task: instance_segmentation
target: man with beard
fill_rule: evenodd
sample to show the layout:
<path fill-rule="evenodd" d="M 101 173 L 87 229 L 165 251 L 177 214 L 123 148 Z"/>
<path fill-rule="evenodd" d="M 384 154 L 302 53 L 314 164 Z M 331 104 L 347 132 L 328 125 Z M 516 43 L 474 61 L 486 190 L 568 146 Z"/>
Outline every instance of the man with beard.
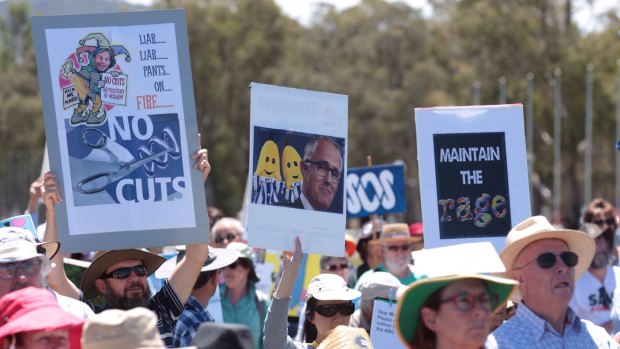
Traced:
<path fill-rule="evenodd" d="M 515 315 L 501 325 L 488 337 L 484 347 L 488 349 L 500 348 L 619 348 L 618 343 L 613 340 L 605 330 L 589 321 L 583 320 L 570 308 L 569 303 L 573 295 L 575 282 L 587 269 L 591 262 L 595 252 L 595 241 L 587 234 L 581 231 L 555 228 L 542 215 L 528 218 L 514 227 L 507 235 L 505 247 L 500 253 L 500 257 L 506 268 L 507 276 L 519 281 L 519 289 L 522 300 L 518 307 Z"/>
<path fill-rule="evenodd" d="M 359 289 L 359 285 L 363 283 L 366 278 L 376 271 L 388 272 L 397 278 L 401 284 L 408 285 L 421 278 L 421 276 L 415 272 L 412 263 L 412 243 L 419 239 L 410 236 L 408 225 L 403 223 L 384 224 L 380 239 L 370 240 L 369 244 L 380 244 L 383 252 L 384 262 L 374 269 L 366 272 L 359 278 L 354 289 Z"/>
<path fill-rule="evenodd" d="M 63 257 L 58 255 L 51 260 L 58 266 L 48 277 L 48 282 L 53 289 L 66 296 L 87 302 L 97 312 L 107 309 L 121 309 L 125 310 L 141 306 L 149 308 L 157 314 L 159 334 L 167 347 L 171 347 L 176 322 L 183 310 L 202 267 L 208 256 L 208 244 L 192 244 L 186 246 L 186 255 L 176 266 L 159 291 L 151 297 L 147 279 L 166 259 L 152 253 L 138 249 L 128 249 L 97 252 L 91 264 L 85 272 L 79 289 L 68 279 L 64 271 Z M 46 209 L 46 240 L 57 240 L 54 204 L 62 202 L 61 189 L 54 174 L 48 171 L 43 176 L 42 194 Z M 206 149 L 200 149 L 191 156 L 196 161 L 193 167 L 200 170 L 205 181 L 211 169 Z M 105 308 L 96 307 L 93 302 L 87 301 L 102 294 L 106 302 Z"/>
<path fill-rule="evenodd" d="M 611 253 L 609 235 L 605 235 L 603 230 L 597 225 L 593 223 L 585 223 L 581 230 L 587 233 L 594 239 L 596 246 L 594 257 L 588 269 L 580 279 L 576 282 L 575 291 L 570 303 L 571 307 L 580 318 L 592 321 L 595 324 L 605 328 L 610 334 L 612 329 L 612 297 L 615 290 L 620 279 L 620 268 L 609 265 L 609 261 Z M 617 318 L 619 314 L 613 314 Z"/>

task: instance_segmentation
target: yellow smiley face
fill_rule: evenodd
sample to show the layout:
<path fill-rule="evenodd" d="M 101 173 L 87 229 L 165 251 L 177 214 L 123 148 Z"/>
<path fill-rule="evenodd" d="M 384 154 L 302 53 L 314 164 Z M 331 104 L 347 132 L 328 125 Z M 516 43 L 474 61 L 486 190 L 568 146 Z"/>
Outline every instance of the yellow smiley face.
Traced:
<path fill-rule="evenodd" d="M 290 189 L 292 184 L 297 182 L 301 182 L 303 178 L 300 167 L 301 158 L 297 151 L 291 146 L 286 146 L 283 151 L 282 156 L 282 171 L 286 185 L 286 189 Z"/>
<path fill-rule="evenodd" d="M 255 173 L 255 175 L 270 178 L 276 179 L 277 181 L 281 181 L 280 166 L 280 161 L 278 148 L 275 142 L 270 140 L 265 142 L 261 149 Z"/>

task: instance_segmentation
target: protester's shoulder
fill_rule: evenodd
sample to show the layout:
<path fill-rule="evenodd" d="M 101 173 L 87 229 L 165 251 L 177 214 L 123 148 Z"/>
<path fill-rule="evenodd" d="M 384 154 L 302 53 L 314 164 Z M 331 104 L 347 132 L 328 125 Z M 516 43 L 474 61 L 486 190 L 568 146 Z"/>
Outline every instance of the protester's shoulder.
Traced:
<path fill-rule="evenodd" d="M 369 277 L 376 272 L 372 269 L 369 269 L 360 276 L 358 278 L 354 288 L 355 290 L 359 290 L 359 287 L 364 280 Z"/>
<path fill-rule="evenodd" d="M 495 347 L 510 348 L 514 342 L 515 338 L 522 337 L 524 333 L 523 328 L 520 328 L 520 322 L 517 317 L 513 317 L 506 321 L 496 329 L 488 336 L 487 341 L 491 340 L 495 345 Z"/>
<path fill-rule="evenodd" d="M 86 319 L 90 316 L 95 314 L 89 305 L 79 300 L 64 296 L 54 291 L 59 306 L 67 312 L 80 318 Z"/>

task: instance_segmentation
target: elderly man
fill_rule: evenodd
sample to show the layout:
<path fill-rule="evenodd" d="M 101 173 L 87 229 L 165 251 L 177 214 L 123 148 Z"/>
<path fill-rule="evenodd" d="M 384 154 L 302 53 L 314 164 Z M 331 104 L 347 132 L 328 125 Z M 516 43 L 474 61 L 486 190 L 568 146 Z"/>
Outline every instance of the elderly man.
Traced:
<path fill-rule="evenodd" d="M 225 248 L 229 243 L 234 242 L 243 242 L 246 240 L 245 236 L 245 230 L 242 223 L 238 220 L 234 218 L 229 217 L 225 217 L 218 220 L 213 226 L 211 230 L 211 246 L 219 248 Z"/>
<path fill-rule="evenodd" d="M 303 159 L 300 167 L 303 177 L 302 192 L 298 200 L 286 205 L 291 207 L 307 209 L 307 210 L 328 211 L 331 206 L 339 185 L 343 167 L 343 160 L 342 151 L 340 145 L 330 138 L 326 137 L 319 137 L 311 140 L 305 146 Z"/>
<path fill-rule="evenodd" d="M 31 286 L 38 288 L 46 288 L 46 278 L 52 267 L 49 257 L 55 255 L 58 248 L 58 243 L 51 243 L 37 244 L 33 238 L 33 234 L 26 229 L 15 227 L 2 227 L 0 231 L 0 297 L 17 290 Z M 59 305 L 62 309 L 80 318 L 86 318 L 94 313 L 86 304 L 59 294 L 54 294 Z"/>
<path fill-rule="evenodd" d="M 358 279 L 355 289 L 359 289 L 359 285 L 363 282 L 366 277 L 370 276 L 373 272 L 378 271 L 388 272 L 397 278 L 400 283 L 404 285 L 409 285 L 423 276 L 414 271 L 411 254 L 412 250 L 412 242 L 421 240 L 410 236 L 408 225 L 403 223 L 393 223 L 391 224 L 385 224 L 380 239 L 370 241 L 370 244 L 380 244 L 383 252 L 384 262 L 374 269 L 366 272 Z"/>
<path fill-rule="evenodd" d="M 523 302 L 518 306 L 516 314 L 497 329 L 487 339 L 485 348 L 619 348 L 618 343 L 614 341 L 604 329 L 595 325 L 588 321 L 581 320 L 569 306 L 574 289 L 575 280 L 581 276 L 589 266 L 594 254 L 595 246 L 593 239 L 587 234 L 580 231 L 554 228 L 542 215 L 529 218 L 515 226 L 507 235 L 506 244 L 500 255 L 510 276 L 520 282 L 519 287 Z"/>

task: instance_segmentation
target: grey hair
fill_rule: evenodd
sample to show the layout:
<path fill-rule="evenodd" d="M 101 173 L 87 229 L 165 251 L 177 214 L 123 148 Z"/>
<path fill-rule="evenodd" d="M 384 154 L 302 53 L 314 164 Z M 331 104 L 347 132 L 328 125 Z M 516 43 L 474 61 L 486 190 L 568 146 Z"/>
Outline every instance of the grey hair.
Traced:
<path fill-rule="evenodd" d="M 223 227 L 224 226 L 232 226 L 237 230 L 239 234 L 243 237 L 245 236 L 245 229 L 242 223 L 238 220 L 234 218 L 230 217 L 224 217 L 220 219 L 213 225 L 212 230 L 212 234 L 215 235 L 217 231 Z"/>
<path fill-rule="evenodd" d="M 335 141 L 331 137 L 325 136 L 320 136 L 314 138 L 307 143 L 304 149 L 304 153 L 303 160 L 309 160 L 315 153 L 318 146 L 322 141 L 326 141 L 330 143 L 335 146 L 338 151 L 340 155 L 341 161 L 341 169 L 344 167 L 343 150 L 341 146 Z"/>

